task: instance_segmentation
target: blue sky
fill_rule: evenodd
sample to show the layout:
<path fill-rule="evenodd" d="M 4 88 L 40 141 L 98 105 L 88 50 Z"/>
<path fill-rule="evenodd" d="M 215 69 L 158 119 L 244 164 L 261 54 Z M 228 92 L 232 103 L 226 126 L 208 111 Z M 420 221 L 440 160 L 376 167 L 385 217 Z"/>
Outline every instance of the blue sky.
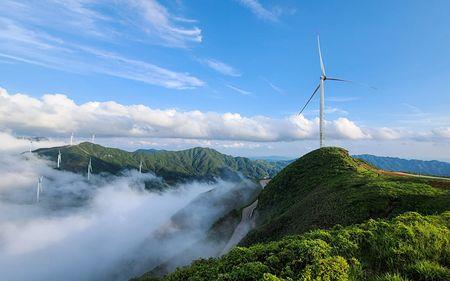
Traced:
<path fill-rule="evenodd" d="M 313 100 L 304 115 L 305 120 L 292 119 L 307 99 L 318 82 L 320 71 L 317 50 L 316 36 L 320 34 L 327 74 L 376 86 L 376 91 L 356 85 L 328 83 L 326 90 L 327 119 L 330 123 L 328 145 L 342 145 L 357 153 L 364 152 L 408 157 L 450 159 L 450 86 L 446 82 L 450 76 L 450 20 L 445 13 L 450 10 L 450 1 L 315 1 L 235 0 L 207 1 L 120 0 L 112 2 L 99 0 L 37 1 L 15 1 L 5 0 L 0 3 L 0 85 L 15 102 L 3 111 L 0 128 L 19 134 L 38 134 L 62 137 L 74 129 L 82 137 L 95 130 L 109 144 L 131 148 L 148 145 L 163 148 L 182 148 L 196 145 L 211 146 L 228 153 L 250 156 L 259 155 L 276 155 L 295 156 L 315 147 L 318 99 Z M 19 104 L 16 93 L 23 93 L 28 99 L 18 111 L 27 111 L 27 104 L 43 103 L 37 112 L 45 111 L 44 94 L 64 94 L 67 99 L 57 104 L 70 109 L 70 101 L 80 107 L 85 103 L 113 101 L 121 106 L 142 105 L 156 111 L 181 113 L 182 117 L 171 121 L 169 127 L 133 118 L 128 120 L 130 128 L 109 133 L 96 126 L 98 119 L 107 125 L 111 108 L 93 111 L 91 119 L 71 125 L 50 124 L 46 117 L 15 116 L 21 120 L 47 120 L 47 124 L 28 124 L 6 117 L 6 112 Z M 237 114 L 249 122 L 237 122 L 234 131 L 225 114 Z M 171 125 L 192 118 L 195 124 Z M 82 109 L 76 108 L 65 114 L 82 114 Z M 215 118 L 221 119 L 219 123 L 205 124 Z M 212 113 L 213 118 L 202 115 Z"/>

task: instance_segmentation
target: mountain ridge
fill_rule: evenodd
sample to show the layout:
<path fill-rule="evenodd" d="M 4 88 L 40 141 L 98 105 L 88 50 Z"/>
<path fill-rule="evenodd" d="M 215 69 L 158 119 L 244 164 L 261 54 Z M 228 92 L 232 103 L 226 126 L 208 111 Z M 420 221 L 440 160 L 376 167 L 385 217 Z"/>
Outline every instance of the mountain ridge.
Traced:
<path fill-rule="evenodd" d="M 84 174 L 90 157 L 92 160 L 93 172 L 98 173 L 105 172 L 117 174 L 126 169 L 133 169 L 138 170 L 141 160 L 143 172 L 151 172 L 163 178 L 167 181 L 173 183 L 182 181 L 197 180 L 213 180 L 217 178 L 237 180 L 242 176 L 252 179 L 271 177 L 277 173 L 283 166 L 278 165 L 277 162 L 270 162 L 259 160 L 253 160 L 243 157 L 235 157 L 223 154 L 213 149 L 199 147 L 178 151 L 166 151 L 162 150 L 154 151 L 148 151 L 138 150 L 134 152 L 130 152 L 115 148 L 104 147 L 100 145 L 87 142 L 84 142 L 76 145 L 37 149 L 33 152 L 52 161 L 56 162 L 59 150 L 62 154 L 61 169 Z"/>
<path fill-rule="evenodd" d="M 405 159 L 396 157 L 384 156 L 379 156 L 368 154 L 363 154 L 359 155 L 353 155 L 353 157 L 361 159 L 381 169 L 391 171 L 404 172 L 408 173 L 428 175 L 450 177 L 450 163 L 442 161 L 432 160 Z"/>

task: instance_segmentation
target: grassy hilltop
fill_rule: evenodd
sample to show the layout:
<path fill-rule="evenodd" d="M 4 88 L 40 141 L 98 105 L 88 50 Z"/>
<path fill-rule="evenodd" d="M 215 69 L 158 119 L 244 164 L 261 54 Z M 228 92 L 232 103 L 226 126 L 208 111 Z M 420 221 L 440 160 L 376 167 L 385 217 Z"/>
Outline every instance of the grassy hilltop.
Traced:
<path fill-rule="evenodd" d="M 181 268 L 166 276 L 162 280 L 320 280 L 399 280 L 450 280 L 450 201 L 450 180 L 402 176 L 377 169 L 363 161 L 351 157 L 345 149 L 328 147 L 309 153 L 292 163 L 276 175 L 260 194 L 257 212 L 257 226 L 241 243 L 244 247 L 237 247 L 221 258 L 195 261 L 191 266 Z M 148 274 L 140 280 L 153 280 Z"/>
<path fill-rule="evenodd" d="M 346 150 L 340 148 L 326 147 L 309 153 L 292 163 L 275 176 L 259 196 L 257 229 L 248 235 L 244 242 L 246 244 L 277 239 L 289 234 L 302 233 L 311 229 L 332 227 L 337 224 L 348 225 L 355 223 L 360 223 L 371 218 L 391 218 L 407 211 L 416 211 L 422 214 L 436 214 L 450 209 L 450 181 L 414 177 L 400 176 L 377 169 L 358 159 L 352 158 Z"/>

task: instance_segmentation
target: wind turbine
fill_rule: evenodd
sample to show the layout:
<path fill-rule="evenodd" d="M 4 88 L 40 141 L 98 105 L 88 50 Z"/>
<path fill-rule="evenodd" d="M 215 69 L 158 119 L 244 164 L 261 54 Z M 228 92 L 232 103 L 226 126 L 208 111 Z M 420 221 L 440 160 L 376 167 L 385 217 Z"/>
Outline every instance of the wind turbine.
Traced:
<path fill-rule="evenodd" d="M 74 137 L 74 133 L 72 131 L 70 139 L 70 146 L 74 145 L 73 144 Z"/>
<path fill-rule="evenodd" d="M 61 160 L 61 152 L 62 151 L 58 150 L 57 163 L 57 168 L 60 168 Z"/>
<path fill-rule="evenodd" d="M 94 143 L 95 139 L 95 133 L 93 133 L 91 138 L 91 142 Z"/>
<path fill-rule="evenodd" d="M 139 169 L 139 173 L 142 173 L 142 168 L 143 164 L 142 160 L 140 160 Z"/>
<path fill-rule="evenodd" d="M 90 178 L 92 171 L 92 162 L 90 157 L 87 170 L 87 179 L 90 180 Z"/>
<path fill-rule="evenodd" d="M 43 191 L 42 183 L 43 181 L 43 176 L 40 176 L 38 179 L 36 198 L 36 202 L 39 203 L 40 197 L 40 193 L 44 192 Z"/>
<path fill-rule="evenodd" d="M 318 85 L 313 92 L 311 96 L 303 107 L 298 114 L 299 116 L 303 112 L 306 107 L 320 88 L 320 113 L 319 117 L 320 121 L 319 125 L 320 139 L 320 147 L 323 147 L 324 131 L 324 119 L 325 97 L 325 81 L 329 80 L 334 81 L 344 82 L 357 83 L 353 81 L 337 78 L 329 77 L 326 75 L 325 68 L 321 51 L 320 43 L 320 39 L 318 35 L 317 40 L 321 71 L 320 81 Z"/>

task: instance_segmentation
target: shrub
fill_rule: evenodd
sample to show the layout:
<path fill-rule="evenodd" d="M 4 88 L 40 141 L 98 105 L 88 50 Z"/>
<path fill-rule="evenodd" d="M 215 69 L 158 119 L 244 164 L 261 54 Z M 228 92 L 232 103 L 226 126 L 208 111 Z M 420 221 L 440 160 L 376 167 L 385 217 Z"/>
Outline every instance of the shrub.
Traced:
<path fill-rule="evenodd" d="M 164 278 L 169 281 L 182 280 L 188 281 L 213 280 L 231 281 L 238 280 L 302 280 L 329 281 L 336 280 L 343 281 L 348 280 L 395 281 L 418 280 L 437 281 L 450 280 L 450 272 L 447 266 L 449 260 L 450 238 L 450 211 L 441 215 L 425 216 L 415 213 L 407 213 L 395 219 L 389 221 L 379 220 L 370 220 L 363 224 L 328 230 L 314 231 L 308 234 L 287 237 L 281 240 L 249 247 L 237 247 L 221 258 L 195 261 L 191 266 L 179 269 Z"/>
<path fill-rule="evenodd" d="M 305 281 L 345 281 L 349 280 L 349 266 L 345 259 L 339 256 L 334 256 L 336 257 L 332 257 L 319 260 L 319 262 L 311 265 L 308 265 L 301 276 L 300 280 Z"/>
<path fill-rule="evenodd" d="M 238 267 L 235 267 L 231 273 L 230 274 L 231 280 L 236 281 L 258 281 L 262 279 L 265 273 L 266 273 L 270 270 L 267 266 L 260 262 L 250 262 Z"/>
<path fill-rule="evenodd" d="M 263 276 L 263 281 L 281 281 L 283 280 L 274 275 L 269 273 L 265 273 Z"/>
<path fill-rule="evenodd" d="M 388 273 L 382 276 L 378 276 L 372 279 L 371 281 L 408 281 L 408 279 L 398 274 L 394 274 Z"/>
<path fill-rule="evenodd" d="M 410 277 L 414 280 L 418 280 L 419 281 L 423 280 L 430 281 L 446 281 L 450 280 L 450 270 L 436 263 L 427 261 L 421 261 L 414 264 L 408 268 L 408 273 Z"/>

